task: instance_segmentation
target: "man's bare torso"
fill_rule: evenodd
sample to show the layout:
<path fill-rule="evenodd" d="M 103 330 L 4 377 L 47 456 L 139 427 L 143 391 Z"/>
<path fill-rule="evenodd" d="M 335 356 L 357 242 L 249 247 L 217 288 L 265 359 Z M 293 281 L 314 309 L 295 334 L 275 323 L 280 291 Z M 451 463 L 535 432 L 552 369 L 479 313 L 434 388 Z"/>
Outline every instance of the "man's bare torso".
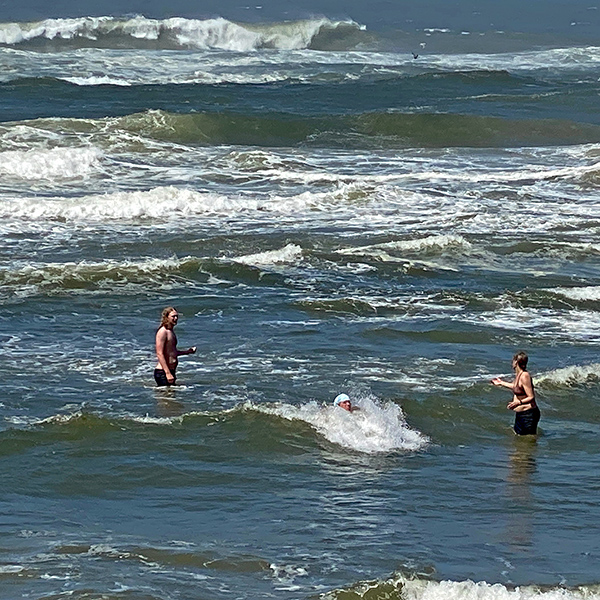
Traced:
<path fill-rule="evenodd" d="M 158 329 L 157 338 L 160 338 L 163 345 L 163 349 L 164 355 L 168 363 L 169 367 L 173 369 L 177 367 L 178 363 L 177 344 L 177 338 L 172 329 L 168 329 L 163 326 Z M 159 362 L 157 368 L 162 368 Z"/>

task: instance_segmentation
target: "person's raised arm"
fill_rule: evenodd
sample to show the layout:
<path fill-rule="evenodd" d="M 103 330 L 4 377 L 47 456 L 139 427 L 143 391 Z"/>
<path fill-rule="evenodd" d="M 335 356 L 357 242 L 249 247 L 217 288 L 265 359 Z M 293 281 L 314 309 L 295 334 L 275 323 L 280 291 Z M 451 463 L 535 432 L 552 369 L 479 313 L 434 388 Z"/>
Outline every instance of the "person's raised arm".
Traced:
<path fill-rule="evenodd" d="M 491 383 L 496 386 L 504 387 L 512 389 L 513 387 L 513 383 L 504 381 L 499 378 L 495 378 L 491 380 Z"/>
<path fill-rule="evenodd" d="M 177 355 L 179 356 L 184 355 L 188 355 L 196 353 L 196 347 L 194 346 L 195 347 L 191 347 L 186 350 L 177 350 Z"/>

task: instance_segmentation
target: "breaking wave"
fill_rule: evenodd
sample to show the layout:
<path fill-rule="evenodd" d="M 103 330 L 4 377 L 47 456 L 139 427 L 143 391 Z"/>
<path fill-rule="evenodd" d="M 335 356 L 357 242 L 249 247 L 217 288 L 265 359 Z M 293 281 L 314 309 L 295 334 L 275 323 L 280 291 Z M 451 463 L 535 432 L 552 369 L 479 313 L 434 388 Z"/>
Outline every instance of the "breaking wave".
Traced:
<path fill-rule="evenodd" d="M 566 298 L 581 302 L 600 302 L 600 286 L 587 286 L 583 287 L 561 288 L 556 288 L 551 291 Z"/>
<path fill-rule="evenodd" d="M 50 293 L 73 292 L 77 290 L 91 290 L 139 284 L 146 285 L 151 282 L 156 285 L 173 285 L 173 277 L 178 275 L 182 276 L 188 271 L 197 272 L 200 267 L 200 260 L 189 257 L 182 259 L 163 259 L 149 258 L 145 260 L 108 260 L 96 262 L 91 261 L 56 263 L 40 263 L 28 262 L 0 268 L 0 284 L 4 292 L 24 297 L 40 293 Z"/>
<path fill-rule="evenodd" d="M 38 149 L 26 151 L 17 150 L 13 151 L 0 152 L 0 174 L 26 180 L 36 180 L 43 179 L 47 180 L 70 179 L 88 176 L 98 168 L 100 160 L 100 152 L 93 148 L 52 148 L 54 149 L 42 150 Z"/>
<path fill-rule="evenodd" d="M 86 196 L 78 198 L 31 198 L 18 201 L 6 200 L 0 204 L 0 219 L 24 221 L 93 222 L 138 220 L 151 219 L 165 220 L 165 214 L 171 219 L 189 218 L 193 216 L 230 215 L 251 211 L 272 212 L 276 214 L 289 214 L 311 208 L 327 210 L 329 201 L 343 203 L 350 191 L 343 189 L 330 193 L 301 194 L 287 198 L 275 196 L 262 198 L 239 196 L 230 196 L 209 192 L 198 192 L 190 189 L 171 186 L 163 186 L 146 191 L 124 192 L 117 192 L 110 194 Z M 248 260 L 241 256 L 239 262 Z"/>
<path fill-rule="evenodd" d="M 594 363 L 586 365 L 576 365 L 558 369 L 535 376 L 535 384 L 547 387 L 571 387 L 584 384 L 595 383 L 600 382 L 600 363 Z"/>
<path fill-rule="evenodd" d="M 267 405 L 254 403 L 249 400 L 230 409 L 211 411 L 194 411 L 166 417 L 125 413 L 121 414 L 105 415 L 80 409 L 68 413 L 52 415 L 42 419 L 17 417 L 8 420 L 12 427 L 0 434 L 0 453 L 8 450 L 6 443 L 18 436 L 29 444 L 35 444 L 38 435 L 60 435 L 66 429 L 74 436 L 83 436 L 92 429 L 97 431 L 139 429 L 151 427 L 172 429 L 185 427 L 189 431 L 201 430 L 208 426 L 215 425 L 226 420 L 229 427 L 244 429 L 255 428 L 259 430 L 276 432 L 278 443 L 285 444 L 286 435 L 293 435 L 299 426 L 309 426 L 331 443 L 349 450 L 366 454 L 400 451 L 414 452 L 424 448 L 430 442 L 426 436 L 408 426 L 401 408 L 392 402 L 380 402 L 368 393 L 352 394 L 354 404 L 361 410 L 351 413 L 331 404 L 325 405 L 313 401 L 303 405 L 296 406 L 284 403 Z M 264 415 L 259 420 L 256 415 Z"/>
<path fill-rule="evenodd" d="M 411 254 L 417 254 L 427 256 L 439 256 L 443 254 L 469 254 L 473 245 L 461 236 L 457 235 L 436 235 L 410 240 L 406 240 L 389 242 L 361 247 L 342 249 L 338 251 L 339 254 L 366 257 L 382 261 L 395 261 L 398 257 L 393 257 L 391 253 L 396 252 Z"/>
<path fill-rule="evenodd" d="M 462 581 L 433 581 L 416 578 L 410 578 L 400 575 L 389 579 L 363 582 L 348 588 L 334 590 L 321 595 L 321 600 L 400 600 L 404 599 L 419 600 L 531 600 L 597 600 L 600 596 L 600 586 L 597 584 L 582 586 L 570 589 L 563 587 L 549 587 L 545 589 L 532 585 L 515 587 L 509 587 L 499 583 L 493 584 L 484 581 L 476 582 L 468 580 Z"/>
<path fill-rule="evenodd" d="M 401 408 L 392 402 L 382 403 L 368 394 L 360 394 L 353 397 L 354 406 L 359 407 L 358 411 L 350 413 L 339 407 L 312 402 L 299 406 L 284 404 L 272 406 L 246 404 L 247 408 L 292 421 L 299 420 L 307 423 L 330 442 L 351 450 L 364 453 L 375 453 L 397 451 L 417 451 L 426 446 L 429 440 L 426 436 L 408 426 Z"/>
<path fill-rule="evenodd" d="M 88 47 L 115 48 L 206 49 L 214 49 L 241 52 L 263 49 L 321 49 L 353 47 L 364 38 L 364 27 L 352 21 L 334 21 L 324 18 L 281 23 L 261 24 L 242 24 L 219 18 L 202 20 L 179 18 L 161 20 L 151 19 L 141 16 L 125 19 L 104 16 L 63 19 L 50 19 L 29 23 L 0 23 L 0 43 L 9 46 L 50 46 L 55 49 Z"/>
<path fill-rule="evenodd" d="M 238 257 L 233 259 L 234 261 L 249 265 L 258 266 L 266 266 L 280 264 L 296 263 L 302 257 L 302 248 L 294 244 L 287 244 L 284 248 Z"/>

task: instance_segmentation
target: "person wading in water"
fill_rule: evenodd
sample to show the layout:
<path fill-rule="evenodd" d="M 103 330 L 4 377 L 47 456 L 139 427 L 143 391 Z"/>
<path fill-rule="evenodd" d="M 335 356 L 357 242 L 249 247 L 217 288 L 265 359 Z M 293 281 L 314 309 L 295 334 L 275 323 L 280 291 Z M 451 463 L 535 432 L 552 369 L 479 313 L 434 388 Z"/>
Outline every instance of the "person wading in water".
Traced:
<path fill-rule="evenodd" d="M 491 383 L 496 386 L 506 387 L 512 390 L 513 394 L 512 401 L 507 405 L 507 409 L 515 411 L 515 417 L 514 430 L 517 435 L 537 434 L 537 426 L 540 419 L 540 412 L 536 403 L 533 382 L 530 374 L 527 370 L 528 358 L 526 352 L 519 352 L 513 356 L 512 366 L 515 371 L 515 378 L 513 382 L 507 382 L 497 378 L 493 379 Z"/>
<path fill-rule="evenodd" d="M 174 307 L 167 307 L 162 311 L 161 322 L 156 334 L 156 353 L 158 362 L 154 371 L 154 376 L 157 386 L 169 386 L 174 384 L 176 379 L 176 370 L 178 363 L 178 357 L 182 355 L 188 355 L 196 353 L 196 347 L 191 347 L 186 350 L 177 350 L 177 338 L 173 330 L 177 324 L 179 315 L 177 311 Z"/>

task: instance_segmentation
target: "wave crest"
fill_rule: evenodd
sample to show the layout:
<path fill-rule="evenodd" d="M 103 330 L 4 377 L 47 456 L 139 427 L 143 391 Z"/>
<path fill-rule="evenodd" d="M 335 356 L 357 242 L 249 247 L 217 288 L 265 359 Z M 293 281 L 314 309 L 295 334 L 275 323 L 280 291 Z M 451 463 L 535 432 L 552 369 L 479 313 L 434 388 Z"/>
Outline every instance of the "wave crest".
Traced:
<path fill-rule="evenodd" d="M 445 254 L 456 254 L 460 255 L 469 253 L 472 247 L 471 243 L 459 235 L 436 235 L 410 240 L 395 241 L 360 247 L 338 250 L 339 254 L 355 256 L 361 256 L 383 261 L 394 261 L 398 259 L 391 253 L 400 252 L 413 255 L 438 256 Z"/>
<path fill-rule="evenodd" d="M 0 205 L 0 219 L 17 219 L 29 221 L 49 220 L 66 221 L 94 221 L 148 219 L 164 219 L 166 215 L 185 217 L 196 214 L 223 214 L 234 213 L 240 210 L 256 210 L 261 204 L 259 200 L 229 198 L 218 194 L 206 193 L 166 186 L 145 191 L 119 192 L 104 195 L 86 196 L 79 198 L 59 198 L 42 200 L 35 198 L 18 201 L 7 201 Z"/>
<path fill-rule="evenodd" d="M 236 23 L 223 18 L 217 18 L 201 20 L 175 17 L 163 20 L 150 19 L 140 15 L 126 20 L 105 16 L 64 19 L 49 19 L 33 23 L 0 23 L 0 44 L 12 46 L 27 44 L 31 45 L 48 44 L 71 47 L 134 48 L 195 49 L 214 49 L 241 52 L 263 49 L 293 50 L 310 48 L 314 45 L 319 49 L 338 48 L 356 44 L 364 27 L 352 21 L 332 21 L 325 18 L 304 20 L 291 22 L 254 25 Z"/>
<path fill-rule="evenodd" d="M 39 119 L 25 123 L 64 134 L 64 130 L 80 133 L 82 126 L 91 133 L 144 136 L 146 145 L 156 141 L 185 145 L 218 146 L 293 147 L 306 144 L 311 147 L 352 148 L 464 147 L 502 147 L 507 144 L 527 146 L 600 143 L 600 125 L 555 119 L 537 120 L 516 120 L 497 117 L 454 114 L 383 112 L 369 112 L 357 114 L 302 115 L 270 111 L 259 114 L 231 112 L 202 112 L 178 113 L 157 109 L 152 109 L 125 116 L 93 120 L 69 118 Z M 573 178 L 577 180 L 597 168 L 597 164 L 575 168 L 528 171 L 524 178 L 539 180 L 559 178 Z M 510 181 L 523 179 L 523 175 L 503 172 L 499 174 L 467 177 L 470 181 Z M 431 178 L 431 173 L 420 177 Z"/>
<path fill-rule="evenodd" d="M 493 584 L 484 581 L 476 582 L 470 580 L 460 581 L 433 581 L 415 578 L 410 578 L 401 575 L 385 580 L 362 582 L 349 588 L 335 590 L 322 595 L 322 600 L 351 600 L 389 598 L 393 599 L 408 598 L 415 600 L 434 600 L 442 598 L 446 600 L 462 600 L 467 599 L 490 600 L 583 600 L 596 598 L 600 587 L 596 584 L 570 589 L 561 586 L 543 590 L 536 586 L 522 586 L 511 588 L 499 583 Z"/>
<path fill-rule="evenodd" d="M 19 295 L 23 297 L 42 292 L 49 293 L 72 292 L 76 290 L 102 289 L 108 286 L 114 289 L 114 286 L 147 285 L 151 282 L 155 285 L 173 286 L 172 278 L 188 271 L 197 272 L 200 267 L 200 261 L 191 257 L 180 259 L 164 259 L 150 258 L 139 261 L 123 260 L 125 261 L 108 260 L 97 262 L 84 261 L 77 263 L 73 262 L 63 263 L 29 263 L 14 265 L 10 268 L 0 268 L 0 284 L 6 293 Z"/>
<path fill-rule="evenodd" d="M 561 296 L 563 296 L 569 299 L 581 302 L 591 302 L 595 303 L 600 301 L 600 286 L 583 286 L 585 287 L 555 288 L 549 291 L 553 292 Z"/>
<path fill-rule="evenodd" d="M 219 217 L 233 215 L 244 215 L 256 211 L 264 220 L 311 210 L 330 211 L 332 206 L 343 206 L 351 200 L 354 188 L 350 186 L 341 186 L 332 192 L 303 193 L 288 197 L 273 196 L 267 197 L 228 196 L 211 192 L 203 192 L 172 186 L 165 186 L 142 191 L 118 192 L 109 194 L 84 196 L 77 198 L 32 198 L 20 200 L 7 200 L 0 204 L 0 220 L 16 223 L 19 227 L 24 223 L 44 221 L 72 222 L 85 222 L 89 223 L 113 221 L 156 220 L 160 221 L 192 218 L 196 216 L 207 217 Z M 276 256 L 252 256 L 240 257 L 237 262 L 262 261 L 273 262 Z M 286 261 L 300 257 L 292 245 L 284 252 Z"/>
<path fill-rule="evenodd" d="M 571 387 L 600 381 L 600 363 L 593 363 L 588 365 L 578 366 L 572 366 L 558 369 L 535 376 L 535 384 L 546 387 Z"/>
<path fill-rule="evenodd" d="M 271 265 L 295 263 L 302 258 L 303 251 L 300 246 L 293 244 L 289 244 L 282 248 L 277 250 L 266 251 L 259 253 L 241 256 L 233 259 L 236 262 L 254 266 L 267 266 Z"/>

